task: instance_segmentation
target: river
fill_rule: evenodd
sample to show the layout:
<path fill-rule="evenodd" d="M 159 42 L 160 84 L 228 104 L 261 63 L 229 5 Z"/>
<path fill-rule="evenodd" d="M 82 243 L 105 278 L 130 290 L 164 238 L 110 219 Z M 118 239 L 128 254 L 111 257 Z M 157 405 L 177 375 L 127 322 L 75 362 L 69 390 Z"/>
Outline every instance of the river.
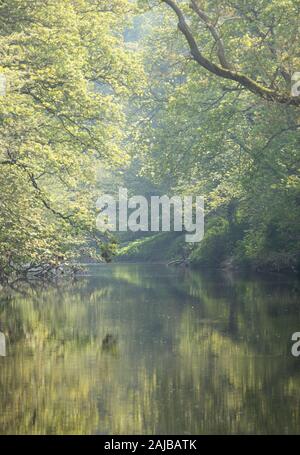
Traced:
<path fill-rule="evenodd" d="M 14 290 L 0 294 L 0 327 L 6 342 L 5 356 L 0 356 L 0 434 L 182 434 L 252 434 L 300 433 L 300 359 L 291 355 L 292 334 L 300 330 L 299 282 L 294 278 L 276 275 L 256 276 L 213 272 L 207 273 L 153 264 L 114 264 L 89 267 L 86 275 L 54 285 L 19 286 Z"/>

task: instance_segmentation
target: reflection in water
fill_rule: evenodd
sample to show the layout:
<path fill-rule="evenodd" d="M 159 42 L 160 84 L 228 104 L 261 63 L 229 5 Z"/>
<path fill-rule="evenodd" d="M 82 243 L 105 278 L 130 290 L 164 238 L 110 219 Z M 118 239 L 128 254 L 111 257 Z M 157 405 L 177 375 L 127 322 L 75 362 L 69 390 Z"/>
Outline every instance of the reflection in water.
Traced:
<path fill-rule="evenodd" d="M 0 316 L 9 345 L 9 357 L 0 360 L 0 434 L 181 434 L 236 433 L 300 433 L 300 360 L 291 355 L 291 334 L 300 329 L 299 283 L 285 278 L 246 278 L 229 275 L 210 275 L 158 266 L 116 265 L 106 266 L 90 266 L 90 276 L 81 278 L 76 282 L 43 289 L 26 289 L 22 292 L 6 294 L 0 301 Z"/>
<path fill-rule="evenodd" d="M 0 332 L 0 356 L 5 357 L 6 355 L 6 342 L 4 333 Z"/>

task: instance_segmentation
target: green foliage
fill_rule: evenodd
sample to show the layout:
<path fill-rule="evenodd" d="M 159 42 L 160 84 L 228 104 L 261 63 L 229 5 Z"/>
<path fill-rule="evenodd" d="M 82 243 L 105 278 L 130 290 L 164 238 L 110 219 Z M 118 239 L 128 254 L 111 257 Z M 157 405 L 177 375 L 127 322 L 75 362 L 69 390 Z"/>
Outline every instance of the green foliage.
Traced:
<path fill-rule="evenodd" d="M 213 73 L 193 59 L 186 39 L 177 26 L 177 17 L 164 1 L 95 0 L 49 1 L 3 0 L 0 5 L 0 46 L 1 58 L 0 73 L 7 79 L 7 92 L 0 100 L 0 279 L 42 263 L 54 267 L 81 255 L 87 257 L 110 260 L 116 249 L 116 244 L 95 230 L 95 202 L 97 195 L 106 188 L 115 192 L 117 186 L 125 185 L 132 194 L 203 194 L 206 200 L 206 240 L 193 252 L 192 261 L 217 265 L 231 255 L 238 262 L 260 268 L 299 268 L 299 230 L 299 167 L 299 107 L 278 102 L 277 93 L 289 97 L 292 76 L 300 67 L 299 53 L 297 49 L 299 4 L 296 0 L 257 1 L 253 4 L 240 0 L 233 2 L 226 0 L 195 2 L 211 20 L 203 20 L 186 0 L 174 2 L 182 9 L 192 35 L 202 54 L 211 64 L 222 66 L 221 45 L 215 38 L 215 32 L 222 37 L 222 44 L 231 72 L 252 79 L 252 88 Z M 221 218 L 228 227 L 224 231 L 216 228 Z M 109 182 L 105 181 L 99 168 L 108 170 Z M 266 92 L 276 94 L 273 99 L 263 99 Z M 121 235 L 121 243 L 132 239 Z M 263 93 L 258 93 L 256 87 L 263 87 Z"/>
<path fill-rule="evenodd" d="M 39 264 L 57 265 L 82 251 L 95 257 L 101 252 L 98 247 L 104 239 L 95 230 L 96 171 L 100 163 L 110 166 L 118 166 L 127 159 L 123 145 L 124 137 L 124 103 L 128 96 L 139 92 L 141 74 L 137 56 L 127 49 L 123 41 L 123 33 L 130 4 L 126 0 L 102 1 L 101 6 L 93 0 L 77 0 L 69 3 L 62 0 L 29 2 L 25 0 L 6 0 L 0 4 L 1 31 L 0 36 L 1 62 L 0 71 L 7 79 L 7 91 L 0 99 L 0 193 L 0 278 Z M 111 248 L 102 246 L 105 250 L 105 259 Z"/>
<path fill-rule="evenodd" d="M 138 239 L 131 242 L 127 245 L 119 248 L 117 256 L 117 261 L 142 262 L 154 262 L 165 263 L 169 261 L 182 258 L 185 252 L 185 244 L 183 235 L 163 233 L 159 233 L 148 237 Z"/>
<path fill-rule="evenodd" d="M 143 154 L 142 172 L 156 181 L 168 183 L 168 194 L 204 194 L 206 207 L 206 232 L 204 242 L 193 253 L 192 260 L 198 263 L 217 265 L 224 260 L 226 255 L 233 255 L 236 261 L 256 268 L 295 269 L 299 268 L 299 199 L 300 195 L 299 176 L 299 108 L 265 100 L 235 82 L 217 77 L 199 65 L 191 58 L 188 45 L 181 32 L 176 30 L 176 15 L 162 2 L 150 15 L 153 20 L 152 34 L 145 37 L 145 63 L 148 74 L 148 90 L 138 104 L 145 120 L 136 146 Z M 291 76 L 300 66 L 299 56 L 295 44 L 299 31 L 298 23 L 299 5 L 296 0 L 271 2 L 260 0 L 253 3 L 241 1 L 233 3 L 225 0 L 197 2 L 209 17 L 222 37 L 228 60 L 235 69 L 267 87 L 288 95 L 291 89 Z M 189 23 L 190 29 L 203 55 L 212 62 L 218 63 L 216 45 L 207 26 L 188 5 L 188 1 L 177 1 Z M 228 222 L 228 231 L 215 232 L 216 223 L 211 220 L 220 217 Z"/>
<path fill-rule="evenodd" d="M 194 249 L 190 257 L 192 265 L 208 267 L 217 266 L 230 255 L 230 244 L 229 246 L 230 236 L 229 225 L 228 221 L 222 218 L 218 218 L 213 220 L 212 226 L 208 229 L 208 233 L 205 237 L 199 246 Z"/>

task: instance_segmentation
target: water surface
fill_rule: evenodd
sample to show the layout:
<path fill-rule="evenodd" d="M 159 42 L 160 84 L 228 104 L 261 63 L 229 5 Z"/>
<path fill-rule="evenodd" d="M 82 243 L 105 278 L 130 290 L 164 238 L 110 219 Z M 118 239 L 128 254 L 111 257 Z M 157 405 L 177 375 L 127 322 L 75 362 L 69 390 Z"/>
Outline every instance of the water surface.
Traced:
<path fill-rule="evenodd" d="M 14 291 L 0 293 L 0 329 L 5 337 L 5 357 L 0 355 L 0 434 L 189 434 L 300 433 L 300 359 L 291 355 L 291 334 L 300 330 L 299 280 L 276 276 L 253 277 L 230 274 L 202 273 L 156 265 L 115 264 L 107 266 L 90 266 L 88 276 L 54 285 L 41 287 L 18 286 Z"/>

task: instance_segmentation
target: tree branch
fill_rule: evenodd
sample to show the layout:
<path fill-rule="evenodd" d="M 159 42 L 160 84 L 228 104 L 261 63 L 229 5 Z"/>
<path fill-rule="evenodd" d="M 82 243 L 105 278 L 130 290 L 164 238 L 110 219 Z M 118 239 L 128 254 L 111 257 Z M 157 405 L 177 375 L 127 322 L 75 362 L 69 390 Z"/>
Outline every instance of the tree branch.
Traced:
<path fill-rule="evenodd" d="M 25 164 L 19 162 L 15 159 L 11 158 L 10 160 L 5 160 L 0 162 L 1 165 L 14 165 L 25 172 L 27 175 L 31 184 L 38 194 L 40 200 L 44 206 L 46 208 L 50 211 L 56 216 L 64 220 L 64 221 L 68 221 L 71 225 L 74 225 L 72 218 L 73 214 L 67 215 L 66 215 L 54 209 L 46 198 L 42 190 L 39 186 L 34 175 Z"/>
<path fill-rule="evenodd" d="M 222 67 L 229 69 L 232 69 L 232 65 L 228 62 L 223 41 L 217 29 L 213 24 L 209 17 L 204 11 L 200 9 L 198 2 L 195 0 L 191 0 L 190 6 L 192 10 L 196 13 L 202 22 L 203 22 L 210 32 L 217 46 L 217 53 L 219 61 Z"/>
<path fill-rule="evenodd" d="M 300 106 L 300 96 L 294 97 L 287 94 L 280 93 L 277 91 L 264 86 L 242 73 L 224 67 L 216 64 L 207 59 L 201 52 L 181 10 L 174 0 L 162 0 L 162 2 L 170 6 L 177 16 L 179 29 L 185 37 L 190 49 L 192 55 L 194 59 L 199 65 L 207 70 L 211 73 L 219 77 L 237 82 L 250 91 L 264 99 L 269 101 L 287 105 Z"/>

